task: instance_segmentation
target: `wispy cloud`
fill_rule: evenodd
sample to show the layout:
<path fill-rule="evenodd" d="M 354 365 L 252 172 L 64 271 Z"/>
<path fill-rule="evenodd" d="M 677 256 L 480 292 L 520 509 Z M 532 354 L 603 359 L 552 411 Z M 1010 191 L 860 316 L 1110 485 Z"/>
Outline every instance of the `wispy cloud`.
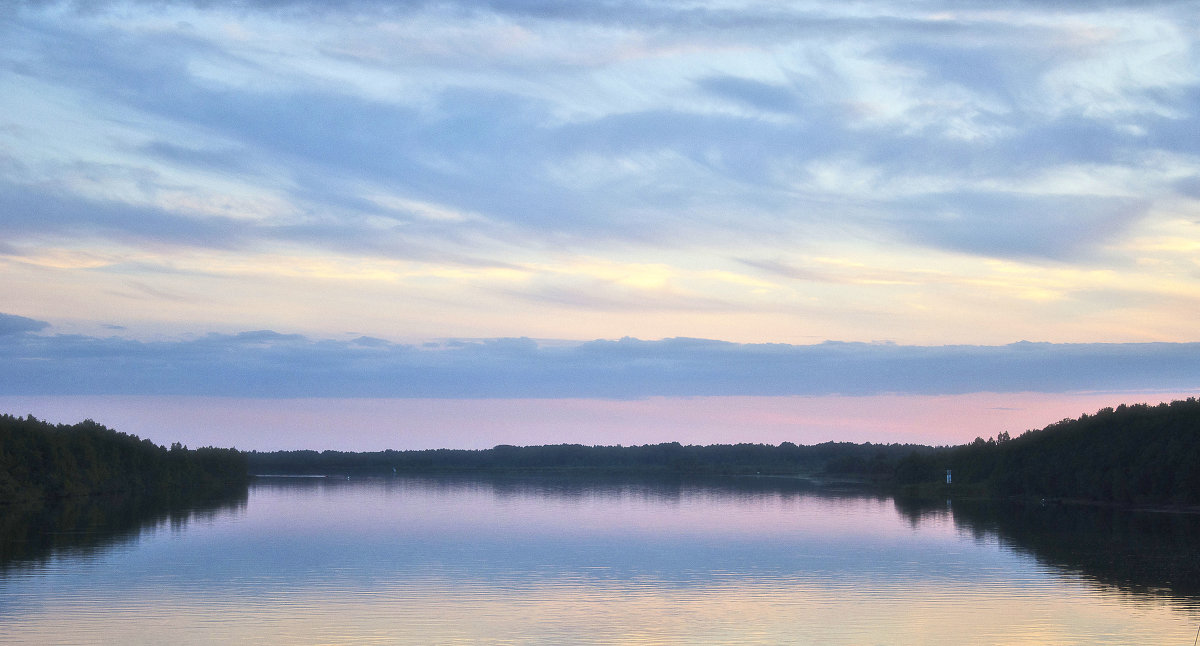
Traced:
<path fill-rule="evenodd" d="M 1117 211 L 1127 223 L 1147 211 L 1073 195 L 1067 186 L 998 191 L 987 186 L 1018 184 L 1061 165 L 1135 165 L 1157 149 L 1195 156 L 1200 143 L 1177 133 L 1194 130 L 1199 86 L 1181 8 L 1167 4 L 1130 13 L 1128 22 L 1084 4 L 1042 12 L 984 12 L 931 2 L 901 17 L 882 3 L 844 14 L 829 6 L 788 9 L 605 5 L 566 11 L 521 3 L 501 3 L 452 17 L 445 5 L 359 3 L 388 19 L 367 28 L 327 6 L 314 39 L 300 31 L 315 24 L 275 3 L 249 4 L 236 15 L 207 4 L 188 9 L 144 4 L 133 20 L 119 20 L 105 3 L 62 23 L 61 11 L 28 7 L 9 17 L 6 85 L 26 79 L 70 89 L 77 99 L 96 102 L 103 114 L 129 110 L 150 140 L 122 151 L 127 163 L 153 168 L 168 165 L 263 177 L 303 211 L 342 202 L 346 177 L 386 186 L 407 197 L 475 213 L 522 228 L 526 235 L 577 233 L 638 236 L 657 229 L 657 242 L 697 223 L 717 231 L 746 225 L 736 219 L 715 220 L 701 205 L 744 209 L 782 224 L 859 212 L 871 223 L 894 222 L 909 243 L 985 255 L 1059 257 L 1068 236 L 1076 249 L 1104 241 L 1065 235 L 1060 229 L 1093 230 Z M 936 187 L 890 198 L 887 184 L 867 185 L 880 201 L 864 211 L 852 185 L 812 194 L 820 183 L 786 171 L 832 159 L 893 184 L 937 177 Z M 456 32 L 496 39 L 494 50 L 470 63 L 428 42 L 430 30 L 443 39 Z M 592 66 L 570 65 L 576 33 L 590 31 L 627 57 L 597 60 Z M 932 210 L 973 215 L 960 234 L 935 235 L 922 232 Z M 1155 58 L 1155 68 L 1107 69 L 1108 52 L 1115 47 L 1128 56 Z M 406 58 L 371 63 L 366 51 L 374 45 L 389 57 L 403 52 L 388 44 L 395 37 L 419 44 Z M 1171 192 L 1149 169 L 1140 185 L 1149 204 Z M 352 240 L 361 203 L 341 223 Z M 608 181 L 595 169 L 581 160 L 608 159 Z M 125 226 L 136 230 L 140 208 L 131 203 Z M 1039 244 L 1018 244 L 1022 228 Z M 806 28 L 799 34 L 778 28 L 779 23 Z M 220 28 L 218 18 L 231 20 L 236 29 Z"/>
<path fill-rule="evenodd" d="M 0 14 L 0 255 L 37 264 L 39 258 L 108 257 L 103 276 L 91 265 L 26 278 L 65 294 L 82 282 L 107 282 L 96 294 L 124 293 L 135 283 L 168 295 L 203 289 L 153 284 L 167 271 L 179 282 L 216 271 L 248 281 L 295 266 L 392 263 L 395 300 L 436 298 L 466 312 L 486 293 L 492 306 L 478 325 L 501 335 L 524 332 L 487 317 L 537 302 L 577 320 L 594 311 L 677 314 L 742 311 L 817 338 L 922 338 L 934 310 L 968 321 L 980 307 L 949 285 L 993 285 L 991 306 L 1001 311 L 986 339 L 1031 338 L 1031 329 L 1053 329 L 1050 339 L 1173 339 L 1189 326 L 1189 241 L 1200 239 L 1196 187 L 1200 172 L 1200 20 L 1190 2 L 918 3 L 494 2 L 173 2 L 19 2 Z M 598 259 L 631 275 L 657 263 L 686 278 L 649 288 L 576 271 Z M 1111 271 L 1109 294 L 1142 289 L 1182 306 L 1102 304 L 1094 276 Z M 361 316 L 375 316 L 379 294 L 344 280 L 321 287 L 356 301 Z M 142 320 L 191 318 L 186 302 L 127 303 Z M 224 311 L 246 325 L 283 327 L 289 315 L 264 320 L 228 300 Z M 694 327 L 680 317 L 676 334 L 719 336 L 746 323 Z M 112 305 L 78 300 L 79 316 L 111 321 Z M 633 326 L 628 318 L 612 323 L 611 336 L 658 334 Z M 502 284 L 476 268 L 512 270 L 523 278 Z M 4 302 L 33 302 L 15 287 L 0 286 Z M 442 335 L 446 315 L 426 322 L 424 336 Z M 431 286 L 413 275 L 457 276 Z M 381 337 L 389 326 L 380 317 L 368 329 Z M 19 311 L 50 317 L 48 305 Z M 566 322 L 553 335 L 574 336 Z"/>

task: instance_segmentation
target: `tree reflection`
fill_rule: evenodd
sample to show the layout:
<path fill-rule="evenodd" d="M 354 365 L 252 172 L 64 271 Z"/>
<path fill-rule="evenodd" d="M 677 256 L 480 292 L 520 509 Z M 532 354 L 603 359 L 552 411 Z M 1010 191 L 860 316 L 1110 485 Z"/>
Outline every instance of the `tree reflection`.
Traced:
<path fill-rule="evenodd" d="M 916 525 L 932 517 L 950 514 L 957 526 L 979 538 L 995 536 L 1006 546 L 1032 556 L 1044 565 L 1128 592 L 1169 596 L 1192 602 L 1200 601 L 1200 532 L 1200 514 L 1137 511 L 1111 507 L 1061 504 L 1035 504 L 1010 501 L 896 499 L 896 509 Z"/>
<path fill-rule="evenodd" d="M 12 505 L 4 507 L 0 516 L 0 571 L 41 563 L 58 556 L 88 556 L 100 553 L 119 545 L 135 542 L 143 532 L 168 523 L 175 530 L 184 528 L 189 522 L 213 517 L 226 512 L 244 513 L 249 491 L 244 484 L 202 496 L 173 495 L 168 497 L 126 496 L 116 497 L 102 496 L 70 498 L 47 505 Z"/>

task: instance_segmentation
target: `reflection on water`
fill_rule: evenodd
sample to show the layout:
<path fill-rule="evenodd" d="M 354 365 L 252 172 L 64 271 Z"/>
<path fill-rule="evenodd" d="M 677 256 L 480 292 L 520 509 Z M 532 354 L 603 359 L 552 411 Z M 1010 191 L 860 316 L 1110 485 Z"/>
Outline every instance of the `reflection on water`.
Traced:
<path fill-rule="evenodd" d="M 1041 562 L 1066 572 L 1088 578 L 1100 584 L 1136 594 L 1171 596 L 1181 601 L 1200 601 L 1200 514 L 1182 513 L 1137 512 L 1100 506 L 1049 504 L 1024 504 L 1015 502 L 959 500 L 949 506 L 954 522 L 979 538 L 998 536 L 1003 544 L 1034 556 Z M 948 505 L 924 501 L 898 501 L 897 509 L 915 522 L 947 513 Z"/>
<path fill-rule="evenodd" d="M 208 519 L 231 510 L 244 510 L 248 497 L 248 489 L 238 485 L 225 492 L 198 497 L 180 494 L 167 498 L 136 496 L 97 497 L 68 499 L 45 505 L 31 504 L 0 507 L 0 574 L 7 569 L 44 561 L 52 556 L 91 556 L 117 545 L 136 541 L 143 531 L 165 525 L 181 531 L 191 519 Z"/>
<path fill-rule="evenodd" d="M 1162 514 L 1148 521 L 1116 510 L 1045 509 L 943 502 L 933 506 L 816 487 L 799 480 L 756 478 L 680 482 L 501 477 L 497 478 L 273 479 L 256 481 L 245 502 L 192 516 L 186 524 L 159 523 L 112 535 L 118 541 L 83 558 L 76 547 L 14 562 L 0 573 L 0 643 L 216 643 L 719 643 L 932 644 L 991 643 L 1191 643 L 1199 614 L 1193 579 L 1180 583 L 1187 571 L 1156 566 L 1193 557 L 1194 518 Z"/>

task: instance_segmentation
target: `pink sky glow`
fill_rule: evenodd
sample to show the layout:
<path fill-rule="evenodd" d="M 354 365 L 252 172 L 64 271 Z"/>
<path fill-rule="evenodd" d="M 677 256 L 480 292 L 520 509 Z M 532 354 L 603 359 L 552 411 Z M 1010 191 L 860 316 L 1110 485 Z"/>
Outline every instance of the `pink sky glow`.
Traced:
<path fill-rule="evenodd" d="M 190 446 L 235 446 L 243 450 L 324 449 L 363 451 L 390 449 L 489 448 L 497 444 L 532 445 L 542 444 L 631 445 L 677 441 L 684 444 L 769 443 L 814 444 L 829 441 L 888 443 L 958 444 L 1006 431 L 1013 434 L 1123 403 L 1156 403 L 1190 397 L 1196 393 L 978 393 L 948 396 L 885 395 L 856 397 L 734 397 L 652 398 L 633 400 L 567 399 L 276 399 L 132 396 L 0 396 L 0 411 L 22 416 L 27 414 L 56 423 L 73 423 L 86 418 L 164 445 L 178 441 Z"/>

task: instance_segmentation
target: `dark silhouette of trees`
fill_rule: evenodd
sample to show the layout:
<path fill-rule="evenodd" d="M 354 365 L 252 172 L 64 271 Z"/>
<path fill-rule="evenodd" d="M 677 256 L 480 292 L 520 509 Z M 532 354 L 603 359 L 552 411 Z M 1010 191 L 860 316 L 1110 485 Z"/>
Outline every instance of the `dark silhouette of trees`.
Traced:
<path fill-rule="evenodd" d="M 744 443 L 701 446 L 671 442 L 636 446 L 589 446 L 577 444 L 522 446 L 501 445 L 484 450 L 453 450 L 449 449 L 369 452 L 307 451 L 248 452 L 250 470 L 257 474 L 346 474 L 354 472 L 399 473 L 512 472 L 540 472 L 597 474 L 776 475 L 803 475 L 872 480 L 889 479 L 898 459 L 911 452 L 929 452 L 930 446 L 835 443 L 801 446 L 786 441 L 778 445 Z"/>
<path fill-rule="evenodd" d="M 168 449 L 137 437 L 109 429 L 89 419 L 73 425 L 53 425 L 30 416 L 23 418 L 0 414 L 0 502 L 49 501 L 75 497 L 106 494 L 129 495 L 169 495 L 221 490 L 231 485 L 246 485 L 248 474 L 245 456 L 237 450 L 207 447 L 191 450 L 177 443 Z"/>
<path fill-rule="evenodd" d="M 946 469 L 953 471 L 953 489 L 987 496 L 1074 499 L 1131 504 L 1200 505 L 1200 402 L 1192 398 L 1152 407 L 1144 404 L 1125 405 L 1062 421 L 1012 437 L 1008 432 L 962 445 L 937 448 L 919 445 L 830 442 L 803 447 L 787 441 L 777 446 L 762 444 L 682 445 L 677 442 L 637 446 L 588 446 L 573 444 L 516 447 L 506 444 L 483 450 L 380 451 L 363 453 L 302 451 L 250 452 L 247 456 L 252 472 L 262 474 L 382 472 L 391 473 L 525 472 L 601 474 L 792 475 L 849 480 L 943 492 Z"/>
<path fill-rule="evenodd" d="M 939 450 L 931 456 L 936 464 L 927 465 L 928 469 L 905 480 L 897 472 L 897 480 L 906 484 L 937 482 L 937 468 L 952 468 L 955 486 L 970 486 L 995 496 L 1073 499 L 1144 505 L 1159 504 L 1200 505 L 1200 402 L 1191 398 L 1157 405 L 1135 404 L 1103 409 L 1094 414 L 1059 421 L 1039 430 L 1031 430 L 1011 439 L 1006 432 L 989 442 L 978 437 L 973 443 Z"/>

